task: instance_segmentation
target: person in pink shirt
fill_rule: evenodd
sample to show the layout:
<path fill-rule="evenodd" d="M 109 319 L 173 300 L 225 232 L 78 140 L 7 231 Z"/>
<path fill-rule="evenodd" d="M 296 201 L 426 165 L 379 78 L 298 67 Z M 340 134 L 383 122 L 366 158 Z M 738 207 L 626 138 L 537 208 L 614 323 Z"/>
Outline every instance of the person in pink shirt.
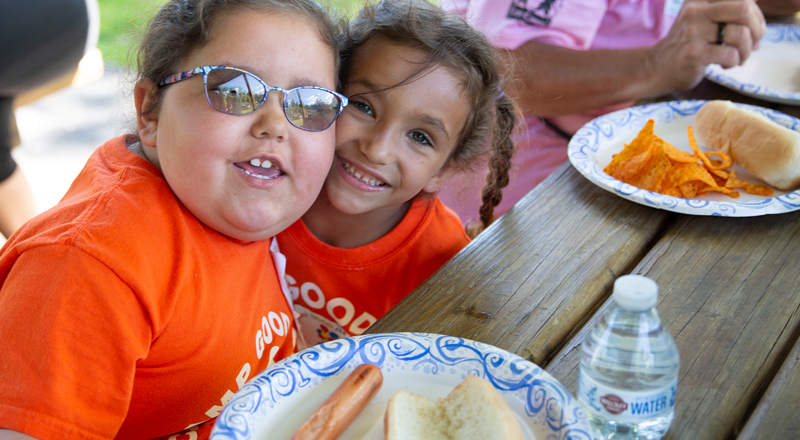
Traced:
<path fill-rule="evenodd" d="M 568 139 L 585 123 L 600 115 L 632 105 L 637 100 L 693 88 L 701 81 L 705 67 L 713 63 L 728 68 L 743 64 L 766 31 L 764 16 L 753 0 L 598 0 L 441 0 L 441 6 L 450 12 L 464 16 L 469 23 L 484 32 L 495 46 L 510 50 L 517 59 L 517 82 L 512 92 L 523 110 L 527 127 L 522 133 L 512 166 L 510 184 L 504 191 L 503 201 L 495 210 L 498 215 L 506 211 L 566 160 Z M 473 179 L 452 178 L 439 194 L 440 199 L 459 214 L 463 222 L 469 222 L 479 203 L 479 188 L 469 183 L 481 181 Z"/>

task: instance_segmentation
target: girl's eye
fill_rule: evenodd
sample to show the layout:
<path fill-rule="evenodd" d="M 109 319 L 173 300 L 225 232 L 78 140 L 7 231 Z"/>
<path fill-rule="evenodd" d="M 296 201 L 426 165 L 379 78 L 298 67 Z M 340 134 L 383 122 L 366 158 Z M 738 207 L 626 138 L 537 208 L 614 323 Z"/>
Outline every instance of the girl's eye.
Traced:
<path fill-rule="evenodd" d="M 362 113 L 370 115 L 373 115 L 373 111 L 369 104 L 365 102 L 361 101 L 350 101 L 349 105 L 353 106 L 355 109 Z"/>
<path fill-rule="evenodd" d="M 426 133 L 419 131 L 413 131 L 408 135 L 413 141 L 423 145 L 432 145 L 432 143 L 430 139 Z"/>

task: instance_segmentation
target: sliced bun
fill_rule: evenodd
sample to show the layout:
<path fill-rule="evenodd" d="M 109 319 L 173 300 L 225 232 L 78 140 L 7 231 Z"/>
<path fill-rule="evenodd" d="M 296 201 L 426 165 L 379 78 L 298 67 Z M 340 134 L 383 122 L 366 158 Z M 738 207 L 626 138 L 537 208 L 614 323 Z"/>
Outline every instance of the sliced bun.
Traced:
<path fill-rule="evenodd" d="M 521 429 L 515 415 L 498 391 L 489 383 L 473 375 L 468 377 L 444 399 L 439 399 L 435 405 L 426 398 L 401 391 L 397 393 L 390 399 L 385 416 L 385 440 L 449 440 L 453 439 L 466 440 L 519 440 L 523 438 Z"/>
<path fill-rule="evenodd" d="M 761 115 L 735 106 L 729 101 L 710 101 L 699 110 L 695 118 L 694 129 L 700 143 L 716 150 L 730 154 L 734 161 L 741 165 L 749 172 L 770 185 L 782 190 L 789 190 L 800 184 L 800 133 L 790 130 L 775 123 Z"/>

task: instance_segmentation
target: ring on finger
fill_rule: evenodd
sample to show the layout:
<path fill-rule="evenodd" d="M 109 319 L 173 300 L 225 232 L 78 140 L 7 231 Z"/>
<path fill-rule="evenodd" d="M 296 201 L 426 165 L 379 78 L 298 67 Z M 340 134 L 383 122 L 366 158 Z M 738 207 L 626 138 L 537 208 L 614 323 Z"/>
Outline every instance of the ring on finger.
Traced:
<path fill-rule="evenodd" d="M 726 32 L 726 23 L 721 21 L 718 25 L 717 33 L 716 44 L 724 46 L 725 45 L 724 41 L 724 37 Z"/>

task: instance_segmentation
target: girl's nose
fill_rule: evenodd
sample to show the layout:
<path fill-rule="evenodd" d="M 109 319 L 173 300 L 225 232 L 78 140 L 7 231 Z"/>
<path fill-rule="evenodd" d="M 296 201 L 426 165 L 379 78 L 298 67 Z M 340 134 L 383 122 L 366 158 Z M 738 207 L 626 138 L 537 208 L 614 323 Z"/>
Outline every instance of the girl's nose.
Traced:
<path fill-rule="evenodd" d="M 265 102 L 262 105 L 255 113 L 256 118 L 251 127 L 251 134 L 258 138 L 262 138 L 275 139 L 279 141 L 285 140 L 288 136 L 289 124 L 283 109 L 283 92 L 271 90 L 268 95 Z"/>
<path fill-rule="evenodd" d="M 385 131 L 379 131 L 373 135 L 368 137 L 367 141 L 361 144 L 361 150 L 368 159 L 373 163 L 383 165 L 388 165 L 394 161 L 394 153 L 390 135 Z"/>

